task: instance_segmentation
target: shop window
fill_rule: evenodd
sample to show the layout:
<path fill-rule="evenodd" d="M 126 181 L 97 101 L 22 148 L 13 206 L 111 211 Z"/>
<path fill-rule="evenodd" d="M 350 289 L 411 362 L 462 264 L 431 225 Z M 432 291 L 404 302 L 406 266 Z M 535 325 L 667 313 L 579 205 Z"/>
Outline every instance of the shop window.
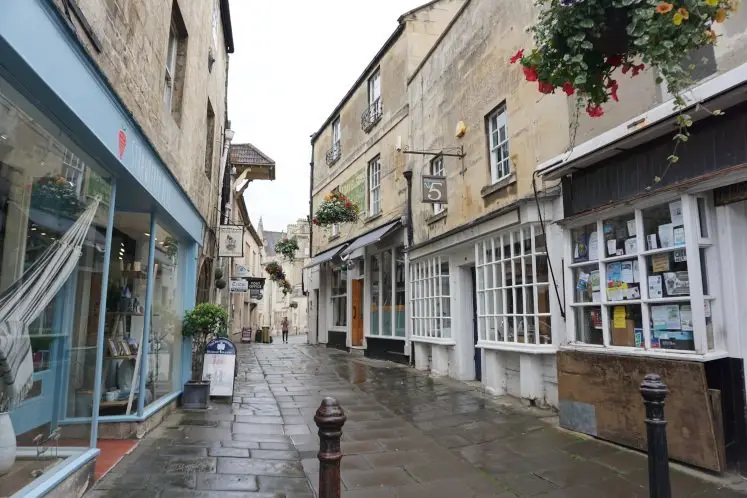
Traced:
<path fill-rule="evenodd" d="M 693 313 L 694 310 L 709 309 L 713 297 L 709 295 L 707 254 L 711 240 L 707 238 L 709 206 L 706 200 L 687 196 L 668 203 L 627 213 L 570 230 L 572 262 L 569 269 L 574 291 L 571 330 L 575 332 L 575 342 L 648 350 L 702 351 L 698 337 L 705 333 L 709 349 L 713 348 L 713 335 L 709 313 Z"/>
<path fill-rule="evenodd" d="M 540 237 L 540 228 L 532 225 L 509 232 L 476 244 L 476 288 L 478 332 L 480 342 L 488 344 L 504 344 L 543 345 L 552 343 L 551 330 L 550 291 L 548 265 L 544 237 Z"/>
<path fill-rule="evenodd" d="M 451 338 L 450 288 L 449 281 L 449 264 L 447 259 L 439 257 L 411 263 L 411 283 L 412 295 L 411 300 L 413 337 L 436 338 Z"/>
<path fill-rule="evenodd" d="M 0 77 L 0 337 L 0 371 L 4 373 L 0 386 L 0 413 L 9 412 L 20 456 L 8 473 L 0 477 L 0 495 L 10 496 L 48 469 L 59 469 L 59 460 L 78 455 L 90 447 L 93 392 L 96 375 L 96 353 L 111 184 L 109 176 L 89 157 Z M 81 421 L 74 427 L 60 424 L 66 417 L 81 417 Z M 21 459 L 21 455 L 38 456 L 39 460 Z M 38 440 L 45 453 L 37 455 Z"/>
<path fill-rule="evenodd" d="M 370 308 L 371 316 L 369 332 L 369 336 L 398 337 L 405 338 L 405 286 L 404 263 L 404 250 L 401 246 L 380 252 L 371 256 L 369 282 L 371 299 Z"/>
<path fill-rule="evenodd" d="M 331 298 L 332 310 L 332 327 L 346 327 L 347 323 L 347 271 L 344 269 L 333 269 L 332 272 Z"/>

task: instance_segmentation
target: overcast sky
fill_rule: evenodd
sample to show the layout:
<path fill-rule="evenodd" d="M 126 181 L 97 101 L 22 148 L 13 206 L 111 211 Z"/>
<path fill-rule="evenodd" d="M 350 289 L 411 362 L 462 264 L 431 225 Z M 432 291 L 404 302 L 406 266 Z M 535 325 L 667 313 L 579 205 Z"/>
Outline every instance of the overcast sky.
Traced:
<path fill-rule="evenodd" d="M 250 142 L 276 162 L 276 178 L 275 182 L 255 181 L 248 188 L 245 197 L 252 222 L 256 226 L 261 215 L 265 230 L 283 231 L 287 224 L 308 215 L 310 144 L 310 137 L 322 124 L 396 27 L 400 15 L 426 1 L 421 0 L 316 0 L 312 2 L 299 0 L 233 0 L 230 4 L 236 53 L 230 56 L 229 79 L 229 117 L 232 129 L 236 132 L 234 143 Z"/>

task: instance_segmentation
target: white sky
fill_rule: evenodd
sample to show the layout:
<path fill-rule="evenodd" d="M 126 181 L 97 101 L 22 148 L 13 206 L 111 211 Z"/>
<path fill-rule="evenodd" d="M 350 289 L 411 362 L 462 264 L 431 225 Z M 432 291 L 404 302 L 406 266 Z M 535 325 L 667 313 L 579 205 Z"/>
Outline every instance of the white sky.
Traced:
<path fill-rule="evenodd" d="M 232 129 L 236 132 L 234 143 L 252 143 L 276 162 L 276 181 L 252 181 L 244 196 L 252 222 L 256 226 L 261 215 L 265 230 L 283 231 L 288 224 L 308 215 L 310 144 L 310 135 L 316 132 L 396 27 L 397 17 L 427 0 L 280 0 L 232 0 L 230 4 L 235 47 L 235 52 L 230 58 L 229 75 L 229 117 Z"/>

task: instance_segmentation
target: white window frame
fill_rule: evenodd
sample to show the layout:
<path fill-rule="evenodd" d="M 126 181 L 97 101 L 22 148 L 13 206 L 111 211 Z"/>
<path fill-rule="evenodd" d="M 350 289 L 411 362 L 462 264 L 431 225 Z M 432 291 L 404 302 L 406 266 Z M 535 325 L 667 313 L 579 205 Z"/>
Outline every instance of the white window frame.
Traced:
<path fill-rule="evenodd" d="M 397 335 L 397 255 L 404 257 L 404 247 L 395 245 L 369 255 L 366 262 L 366 280 L 368 284 L 367 294 L 369 301 L 368 311 L 375 303 L 377 307 L 378 319 L 378 330 L 374 331 L 370 318 L 373 313 L 369 313 L 369 325 L 366 329 L 365 337 L 383 338 L 399 340 L 406 340 L 406 317 L 402 329 L 402 335 Z M 390 327 L 387 334 L 383 333 L 384 329 L 384 269 L 383 260 L 385 252 L 390 255 L 391 284 L 390 289 L 391 294 Z M 372 265 L 373 257 L 378 258 L 379 264 L 378 272 L 376 276 L 379 285 L 378 302 L 372 302 L 373 290 L 370 286 L 373 282 Z M 401 311 L 407 316 L 407 295 L 406 291 L 407 283 L 406 275 L 405 280 L 405 309 Z M 403 263 L 402 271 L 406 272 L 407 264 Z"/>
<path fill-rule="evenodd" d="M 431 162 L 430 167 L 430 171 L 431 175 L 436 176 L 441 176 L 445 177 L 445 173 L 444 156 L 436 156 Z M 445 210 L 445 204 L 441 203 L 432 203 L 433 211 L 434 215 L 439 214 Z"/>
<path fill-rule="evenodd" d="M 546 239 L 544 252 L 537 249 L 537 237 L 543 233 L 540 225 L 528 224 L 475 243 L 476 313 L 478 328 L 478 347 L 516 349 L 555 350 L 552 339 L 553 328 L 552 297 L 553 286 L 549 270 L 549 258 Z M 538 258 L 546 258 L 548 267 L 546 280 L 538 281 Z M 539 311 L 539 293 L 544 288 L 547 293 L 547 311 Z M 548 322 L 549 335 L 541 336 L 539 332 L 543 321 Z M 512 276 L 510 285 L 507 278 L 507 268 Z M 514 277 L 521 271 L 521 283 Z M 530 241 L 529 250 L 525 246 L 525 239 Z M 532 307 L 528 309 L 530 292 Z M 521 293 L 520 301 L 518 295 L 519 289 Z M 517 312 L 521 304 L 521 313 Z"/>
<path fill-rule="evenodd" d="M 176 64 L 179 41 L 179 35 L 175 24 L 172 22 L 170 26 L 165 65 L 165 78 L 164 103 L 166 110 L 170 112 L 173 110 L 173 98 L 175 83 Z"/>
<path fill-rule="evenodd" d="M 507 116 L 506 107 L 502 107 L 490 114 L 487 119 L 488 134 L 490 163 L 490 170 L 492 185 L 510 176 L 511 172 L 509 143 L 509 138 L 507 126 Z M 502 128 L 504 135 L 503 141 L 500 137 Z"/>
<path fill-rule="evenodd" d="M 339 147 L 341 140 L 341 123 L 339 115 L 333 122 L 332 127 L 332 148 Z"/>
<path fill-rule="evenodd" d="M 85 165 L 81 159 L 68 149 L 64 147 L 62 162 L 65 168 L 65 177 L 74 187 L 77 195 L 80 199 L 82 193 L 83 181 L 85 173 Z"/>
<path fill-rule="evenodd" d="M 448 258 L 435 257 L 410 263 L 410 281 L 411 287 L 410 304 L 411 334 L 413 340 L 423 339 L 428 340 L 452 339 L 451 329 L 452 323 L 450 293 L 451 286 L 449 262 Z M 444 299 L 449 303 L 449 309 L 447 314 L 444 305 Z M 449 283 L 449 290 L 444 290 L 444 279 Z M 446 265 L 446 273 L 442 270 Z"/>
<path fill-rule="evenodd" d="M 380 156 L 377 156 L 368 163 L 368 184 L 369 202 L 368 204 L 369 210 L 368 216 L 374 216 L 381 213 L 381 161 Z"/>
<path fill-rule="evenodd" d="M 574 349 L 589 349 L 634 355 L 691 359 L 704 359 L 723 356 L 725 344 L 716 313 L 718 286 L 713 277 L 718 271 L 715 238 L 714 208 L 710 196 L 701 194 L 670 195 L 642 201 L 632 209 L 628 206 L 609 211 L 594 222 L 598 234 L 603 234 L 604 221 L 626 215 L 636 220 L 636 254 L 623 256 L 608 256 L 603 237 L 599 239 L 597 255 L 590 255 L 588 262 L 573 262 L 573 243 L 572 230 L 591 224 L 588 220 L 569 225 L 565 231 L 565 258 L 570 264 L 566 264 L 566 294 L 569 298 L 567 326 L 568 347 Z M 610 301 L 608 293 L 603 291 L 598 302 L 577 302 L 574 274 L 578 268 L 591 268 L 599 271 L 601 287 L 606 286 L 606 265 L 623 260 L 630 260 L 632 256 L 638 262 L 641 299 L 635 300 Z M 694 350 L 651 348 L 652 327 L 651 322 L 652 306 L 670 304 L 684 304 L 689 302 L 692 311 Z M 648 257 L 659 254 L 668 254 L 685 249 L 690 296 L 653 298 L 649 296 L 648 274 Z M 643 210 L 665 205 L 681 200 L 686 245 L 666 248 L 648 249 L 643 217 Z M 642 347 L 617 346 L 612 344 L 610 325 L 614 306 L 635 305 L 641 306 L 643 341 Z M 599 345 L 581 342 L 577 334 L 577 309 L 599 309 L 601 313 L 603 344 Z M 705 208 L 703 220 L 708 233 L 701 234 L 698 199 L 703 199 L 701 206 Z M 702 268 L 706 265 L 709 294 L 704 294 Z M 711 310 L 710 317 L 701 311 L 707 308 Z M 701 250 L 710 256 L 701 259 Z M 711 330 L 706 330 L 709 321 Z"/>
<path fill-rule="evenodd" d="M 381 99 L 381 77 L 380 70 L 378 67 L 368 80 L 368 102 L 369 106 L 371 106 Z"/>
<path fill-rule="evenodd" d="M 330 311 L 332 315 L 331 317 L 330 324 L 332 329 L 345 329 L 348 324 L 348 313 L 347 290 L 347 271 L 340 269 L 332 269 L 330 277 Z M 335 323 L 336 316 L 335 311 L 335 301 L 343 301 L 344 317 L 345 317 L 344 324 L 340 325 Z M 344 293 L 340 294 L 334 294 L 336 279 L 336 273 L 342 281 L 340 287 L 345 289 Z"/>

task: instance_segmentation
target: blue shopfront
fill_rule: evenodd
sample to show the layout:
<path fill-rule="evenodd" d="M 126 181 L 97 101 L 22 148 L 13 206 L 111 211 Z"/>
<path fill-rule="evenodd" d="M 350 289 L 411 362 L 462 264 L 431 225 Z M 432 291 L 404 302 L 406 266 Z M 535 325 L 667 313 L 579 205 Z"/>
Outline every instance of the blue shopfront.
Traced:
<path fill-rule="evenodd" d="M 181 336 L 181 316 L 195 304 L 196 264 L 204 226 L 202 217 L 69 30 L 51 0 L 0 1 L 0 271 L 0 496 L 44 496 L 74 475 L 85 485 L 67 489 L 64 496 L 77 496 L 84 489 L 98 452 L 97 443 L 109 424 L 140 424 L 175 401 L 189 376 L 191 349 Z"/>

